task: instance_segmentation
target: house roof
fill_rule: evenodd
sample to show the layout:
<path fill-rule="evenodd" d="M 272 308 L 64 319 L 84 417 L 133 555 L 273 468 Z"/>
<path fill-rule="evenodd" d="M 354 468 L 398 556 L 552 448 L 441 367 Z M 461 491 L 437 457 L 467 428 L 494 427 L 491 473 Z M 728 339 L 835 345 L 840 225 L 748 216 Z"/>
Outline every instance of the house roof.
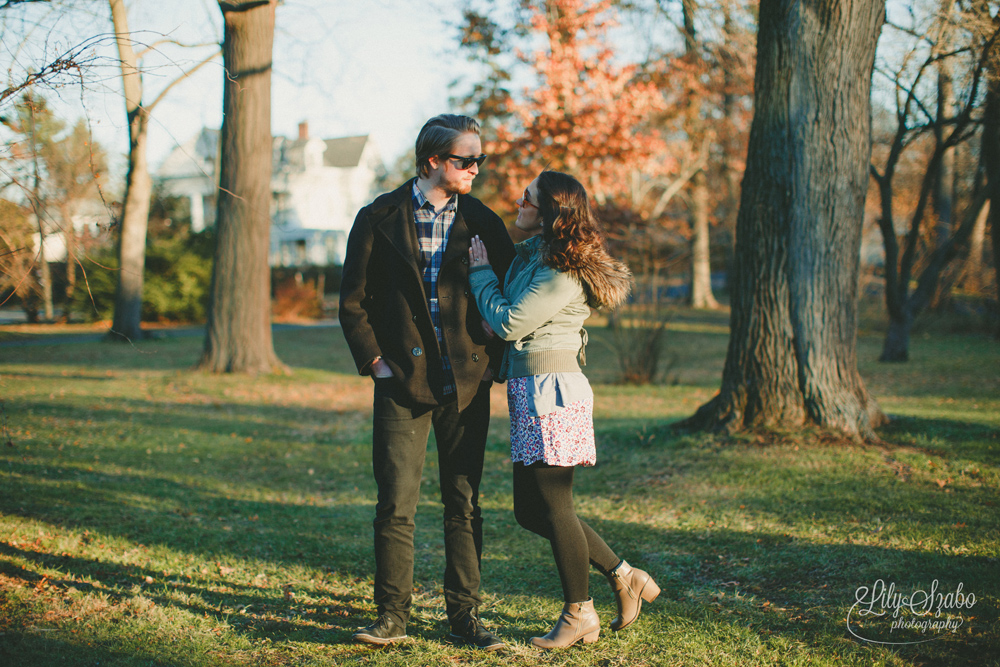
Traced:
<path fill-rule="evenodd" d="M 327 167 L 350 168 L 359 166 L 364 149 L 368 141 L 368 135 L 353 136 L 323 140 L 325 147 L 323 158 L 323 165 Z M 304 159 L 304 150 L 306 145 L 311 140 L 299 139 L 290 139 L 283 137 L 274 137 L 274 144 L 276 155 L 276 163 L 282 161 L 290 167 L 302 167 Z"/>
<path fill-rule="evenodd" d="M 157 173 L 162 178 L 181 178 L 193 176 L 204 176 L 214 173 L 214 162 L 217 157 L 220 131 L 215 129 L 203 128 L 200 132 L 180 146 L 174 148 L 162 164 Z"/>
<path fill-rule="evenodd" d="M 215 129 L 203 128 L 198 134 L 171 152 L 158 171 L 160 177 L 172 178 L 191 176 L 208 175 L 214 172 L 214 164 L 218 151 L 221 132 Z M 358 167 L 370 135 L 357 135 L 323 140 L 326 146 L 323 157 L 324 166 L 342 168 Z M 282 163 L 294 169 L 303 167 L 304 162 L 304 148 L 309 140 L 293 139 L 277 136 L 273 138 L 275 169 Z"/>
<path fill-rule="evenodd" d="M 368 139 L 368 135 L 354 136 L 325 140 L 326 148 L 324 155 L 324 165 L 332 167 L 354 167 L 360 164 L 362 154 Z"/>

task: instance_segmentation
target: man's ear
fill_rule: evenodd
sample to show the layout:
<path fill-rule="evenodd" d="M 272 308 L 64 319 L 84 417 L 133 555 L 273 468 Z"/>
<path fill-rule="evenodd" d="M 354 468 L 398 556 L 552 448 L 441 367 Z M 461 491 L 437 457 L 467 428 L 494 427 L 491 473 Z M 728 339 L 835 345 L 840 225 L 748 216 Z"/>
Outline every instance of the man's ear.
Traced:
<path fill-rule="evenodd" d="M 440 157 L 435 155 L 428 157 L 428 165 L 431 170 L 436 170 L 440 167 L 441 163 Z"/>

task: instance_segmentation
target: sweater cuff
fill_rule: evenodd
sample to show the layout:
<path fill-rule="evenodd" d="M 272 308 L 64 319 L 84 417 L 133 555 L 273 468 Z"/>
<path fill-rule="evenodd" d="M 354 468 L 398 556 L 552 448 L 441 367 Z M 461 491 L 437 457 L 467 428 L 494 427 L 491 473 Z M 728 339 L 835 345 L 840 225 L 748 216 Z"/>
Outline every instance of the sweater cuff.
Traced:
<path fill-rule="evenodd" d="M 486 270 L 492 270 L 492 267 L 489 265 L 482 265 L 484 266 L 471 267 L 469 270 L 469 275 Z"/>

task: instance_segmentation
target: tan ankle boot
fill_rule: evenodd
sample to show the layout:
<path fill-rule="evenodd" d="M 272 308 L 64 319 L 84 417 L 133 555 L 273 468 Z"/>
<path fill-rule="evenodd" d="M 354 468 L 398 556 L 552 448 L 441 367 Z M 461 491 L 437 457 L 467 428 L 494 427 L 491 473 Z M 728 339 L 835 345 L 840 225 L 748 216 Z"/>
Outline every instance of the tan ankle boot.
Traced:
<path fill-rule="evenodd" d="M 543 637 L 535 637 L 530 641 L 534 646 L 545 649 L 566 648 L 582 640 L 584 644 L 596 642 L 599 636 L 600 623 L 591 598 L 584 602 L 578 603 L 566 603 L 559 618 L 551 631 Z"/>
<path fill-rule="evenodd" d="M 620 565 L 607 576 L 616 599 L 618 610 L 618 615 L 611 623 L 612 630 L 619 631 L 633 623 L 639 615 L 642 601 L 651 602 L 659 595 L 660 589 L 650 575 L 644 571 L 630 567 L 627 562 L 623 561 Z"/>

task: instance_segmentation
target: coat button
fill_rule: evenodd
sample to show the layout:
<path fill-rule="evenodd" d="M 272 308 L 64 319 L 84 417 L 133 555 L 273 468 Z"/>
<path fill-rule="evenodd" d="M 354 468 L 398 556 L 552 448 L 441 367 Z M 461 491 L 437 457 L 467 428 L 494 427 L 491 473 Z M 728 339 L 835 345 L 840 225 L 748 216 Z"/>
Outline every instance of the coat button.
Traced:
<path fill-rule="evenodd" d="M 462 257 L 461 262 L 463 264 L 468 264 L 468 258 L 466 257 Z"/>
<path fill-rule="evenodd" d="M 413 321 L 417 321 L 417 315 L 413 315 L 412 318 Z"/>
<path fill-rule="evenodd" d="M 423 354 L 423 350 L 419 347 L 415 347 L 411 349 L 411 354 L 412 352 L 413 356 L 418 357 L 422 355 Z"/>
<path fill-rule="evenodd" d="M 465 290 L 464 294 L 465 296 L 469 296 L 469 291 L 467 290 Z"/>
<path fill-rule="evenodd" d="M 473 353 L 471 357 L 474 362 L 478 362 L 479 360 L 479 356 L 477 353 Z"/>

